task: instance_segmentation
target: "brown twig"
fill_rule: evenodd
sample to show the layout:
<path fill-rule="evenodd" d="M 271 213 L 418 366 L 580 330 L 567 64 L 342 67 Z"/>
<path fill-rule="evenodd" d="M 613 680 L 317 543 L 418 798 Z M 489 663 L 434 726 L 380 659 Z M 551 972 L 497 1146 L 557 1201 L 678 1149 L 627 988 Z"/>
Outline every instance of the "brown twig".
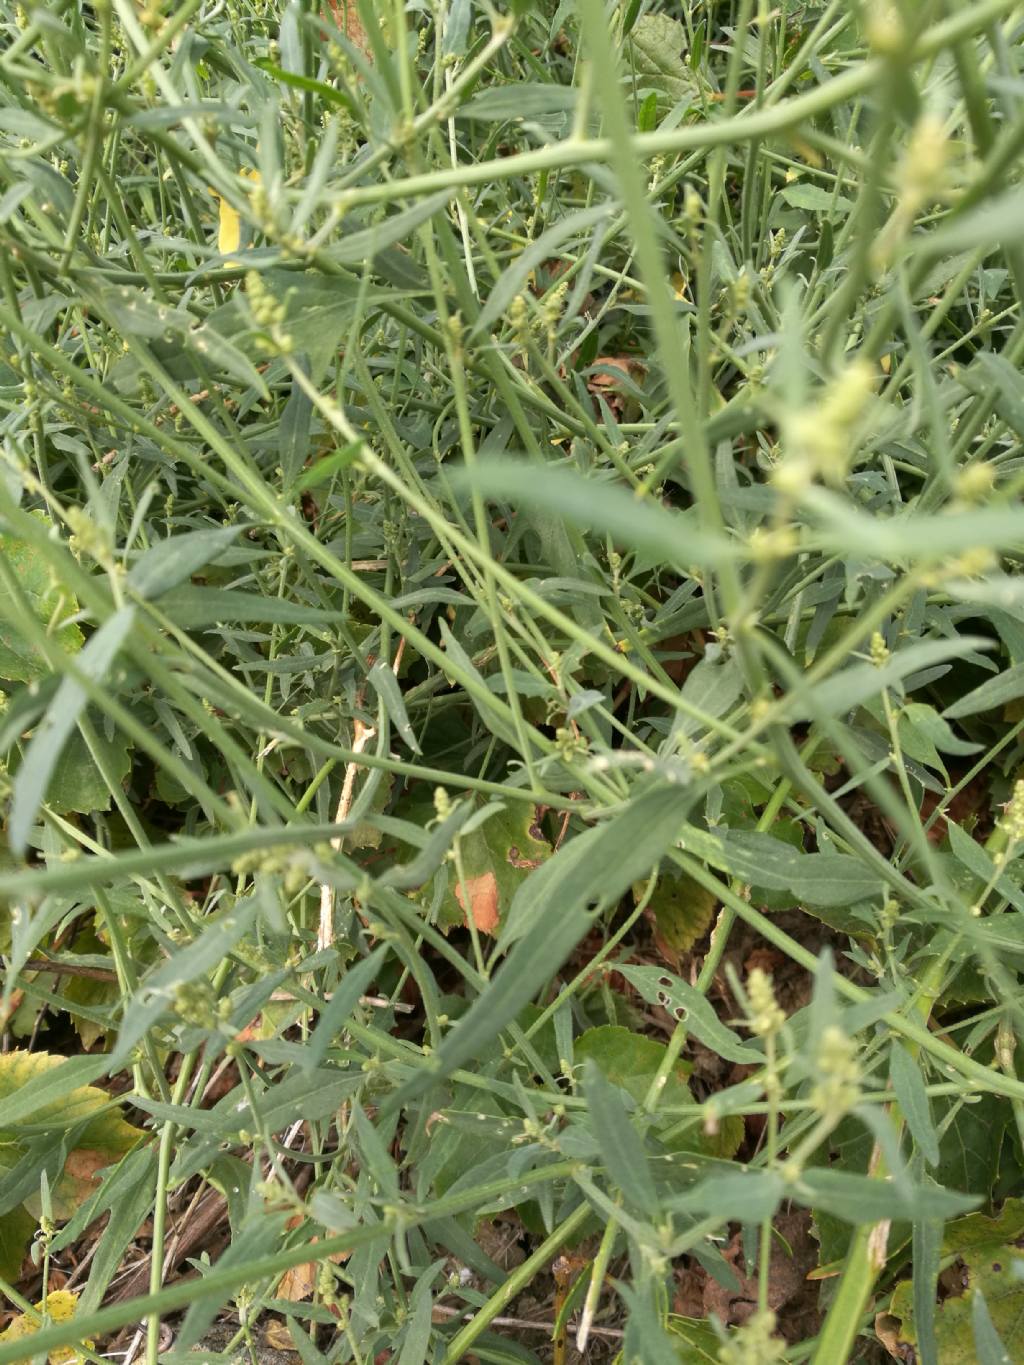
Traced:
<path fill-rule="evenodd" d="M 327 883 L 322 883 L 320 890 L 320 913 L 318 933 L 318 950 L 332 947 L 334 940 L 334 889 Z M 356 758 L 347 763 L 334 824 L 340 824 L 347 820 L 353 801 L 356 776 L 361 765 Z M 359 755 L 376 735 L 375 727 L 365 725 L 357 716 L 353 722 L 353 752 Z M 397 677 L 405 647 L 405 636 L 399 639 L 392 668 Z M 366 686 L 365 681 L 358 694 L 356 701 L 357 707 L 362 705 Z M 331 842 L 332 847 L 341 850 L 342 836 L 336 836 Z"/>
<path fill-rule="evenodd" d="M 80 964 L 52 961 L 48 959 L 29 959 L 23 966 L 22 971 L 32 971 L 106 982 L 117 982 L 116 972 L 110 969 L 96 967 Z"/>

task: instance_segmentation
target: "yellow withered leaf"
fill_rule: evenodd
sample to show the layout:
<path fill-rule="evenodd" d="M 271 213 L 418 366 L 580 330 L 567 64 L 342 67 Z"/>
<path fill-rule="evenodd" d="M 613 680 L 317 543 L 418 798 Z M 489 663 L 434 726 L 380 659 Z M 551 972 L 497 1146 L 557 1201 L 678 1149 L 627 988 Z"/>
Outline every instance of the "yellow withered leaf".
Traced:
<path fill-rule="evenodd" d="M 218 249 L 222 255 L 228 255 L 238 250 L 241 243 L 241 221 L 240 216 L 233 206 L 216 191 L 211 189 L 211 192 L 218 201 L 219 210 L 218 231 Z M 254 169 L 243 169 L 241 175 L 257 183 L 260 179 L 259 172 Z"/>
<path fill-rule="evenodd" d="M 41 1316 L 44 1312 L 53 1324 L 68 1322 L 73 1318 L 79 1295 L 67 1290 L 59 1290 L 51 1293 L 36 1305 L 36 1312 Z M 14 1318 L 5 1330 L 0 1333 L 0 1342 L 16 1341 L 29 1337 L 39 1330 L 40 1322 L 23 1313 Z M 85 1357 L 81 1350 L 73 1347 L 62 1347 L 51 1351 L 48 1356 L 49 1365 L 84 1365 Z M 86 1346 L 91 1350 L 93 1342 L 85 1342 Z"/>

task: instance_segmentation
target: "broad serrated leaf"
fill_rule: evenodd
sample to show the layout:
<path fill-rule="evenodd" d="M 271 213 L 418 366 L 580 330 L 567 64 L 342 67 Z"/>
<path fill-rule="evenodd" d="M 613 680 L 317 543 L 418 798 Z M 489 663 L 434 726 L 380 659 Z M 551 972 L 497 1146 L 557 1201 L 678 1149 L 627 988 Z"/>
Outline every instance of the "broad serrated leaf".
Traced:
<path fill-rule="evenodd" d="M 52 775 L 67 742 L 86 703 L 87 695 L 83 686 L 70 676 L 65 676 L 28 745 L 14 781 L 8 837 L 12 851 L 24 854 L 31 825 L 46 795 Z M 75 657 L 80 671 L 95 683 L 103 682 L 134 621 L 134 609 L 123 606 L 101 626 Z"/>
<path fill-rule="evenodd" d="M 647 914 L 654 922 L 656 946 L 665 960 L 677 965 L 680 956 L 689 951 L 708 929 L 714 916 L 716 901 L 714 895 L 674 867 L 665 864 L 659 870 L 656 886 L 647 903 Z M 646 892 L 645 883 L 638 882 L 633 887 L 634 898 L 638 903 Z"/>
<path fill-rule="evenodd" d="M 634 25 L 628 40 L 633 74 L 638 90 L 655 90 L 672 104 L 692 100 L 697 92 L 696 82 L 685 56 L 688 44 L 687 32 L 680 21 L 664 13 L 644 14 Z"/>
<path fill-rule="evenodd" d="M 76 731 L 71 735 L 53 766 L 46 797 L 49 808 L 59 814 L 74 812 L 86 814 L 110 809 L 114 797 L 81 731 Z M 87 715 L 92 724 L 92 740 L 102 763 L 113 781 L 121 784 L 132 768 L 129 740 L 118 731 L 109 740 L 102 729 L 102 719 L 97 711 L 87 710 Z"/>
<path fill-rule="evenodd" d="M 666 1045 L 619 1025 L 602 1025 L 586 1030 L 574 1044 L 574 1053 L 577 1064 L 591 1058 L 610 1082 L 622 1088 L 638 1104 L 642 1104 L 666 1056 Z M 742 1139 L 744 1129 L 743 1120 L 737 1115 L 731 1115 L 720 1121 L 714 1131 L 705 1131 L 697 1120 L 680 1134 L 663 1140 L 669 1150 L 695 1152 L 725 1158 L 733 1156 Z M 669 1071 L 666 1083 L 659 1092 L 656 1131 L 669 1131 L 679 1122 L 667 1112 L 673 1106 L 692 1105 L 694 1101 L 686 1080 L 688 1064 L 678 1063 Z"/>
<path fill-rule="evenodd" d="M 0 1215 L 0 1274 L 8 1283 L 17 1283 L 21 1278 L 22 1264 L 37 1229 L 37 1220 L 23 1207 L 19 1206 Z"/>
<path fill-rule="evenodd" d="M 942 1247 L 944 1254 L 968 1257 L 975 1255 L 983 1257 L 996 1248 L 1016 1242 L 1024 1237 L 1024 1199 L 1012 1198 L 1006 1200 L 998 1214 L 991 1216 L 981 1213 L 973 1213 L 947 1223 L 944 1233 Z"/>
<path fill-rule="evenodd" d="M 66 653 L 73 654 L 81 648 L 84 636 L 76 623 L 60 624 L 78 611 L 78 603 L 70 593 L 53 580 L 49 563 L 39 550 L 27 542 L 12 535 L 0 535 L 0 554 L 18 581 L 20 588 L 41 624 L 45 625 L 55 644 Z M 45 676 L 51 669 L 39 650 L 22 636 L 11 623 L 12 613 L 6 610 L 6 591 L 0 585 L 0 680 L 28 682 Z M 44 525 L 46 519 L 37 514 Z"/>
<path fill-rule="evenodd" d="M 0 1128 L 6 1162 L 31 1159 L 30 1133 L 50 1132 L 57 1134 L 74 1129 L 74 1145 L 50 1190 L 50 1201 L 57 1217 L 68 1218 L 97 1188 L 99 1170 L 117 1163 L 145 1135 L 122 1118 L 107 1092 L 79 1081 L 84 1076 L 95 1077 L 107 1067 L 91 1058 L 66 1059 L 43 1052 L 15 1051 L 0 1055 L 0 1124 L 12 1126 Z M 25 1203 L 31 1213 L 39 1215 L 38 1184 L 34 1181 Z"/>
<path fill-rule="evenodd" d="M 35 1313 L 32 1317 L 25 1313 L 16 1314 L 8 1325 L 0 1334 L 0 1343 L 26 1342 L 24 1360 L 32 1359 L 31 1338 L 39 1329 L 39 1315 L 44 1312 L 50 1323 L 59 1324 L 70 1322 L 74 1318 L 79 1297 L 77 1293 L 65 1288 L 48 1293 L 46 1299 L 35 1304 Z M 87 1357 L 84 1351 L 75 1346 L 48 1353 L 49 1365 L 85 1365 Z M 86 1345 L 91 1352 L 93 1343 L 88 1341 Z"/>

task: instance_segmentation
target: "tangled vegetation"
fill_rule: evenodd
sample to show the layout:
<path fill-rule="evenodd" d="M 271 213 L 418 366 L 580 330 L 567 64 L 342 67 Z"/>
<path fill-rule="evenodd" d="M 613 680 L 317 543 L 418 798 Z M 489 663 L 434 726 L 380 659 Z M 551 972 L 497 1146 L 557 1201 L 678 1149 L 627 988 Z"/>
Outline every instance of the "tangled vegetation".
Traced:
<path fill-rule="evenodd" d="M 0 86 L 0 790 L 4 805 L 0 1097 L 0 1360 L 260 1361 L 273 1349 L 307 1365 L 484 1362 L 995 1362 L 1024 1358 L 1024 1085 L 1017 1045 L 1024 1026 L 1024 457 L 1023 10 L 1014 0 L 327 0 L 65 0 L 4 6 Z"/>

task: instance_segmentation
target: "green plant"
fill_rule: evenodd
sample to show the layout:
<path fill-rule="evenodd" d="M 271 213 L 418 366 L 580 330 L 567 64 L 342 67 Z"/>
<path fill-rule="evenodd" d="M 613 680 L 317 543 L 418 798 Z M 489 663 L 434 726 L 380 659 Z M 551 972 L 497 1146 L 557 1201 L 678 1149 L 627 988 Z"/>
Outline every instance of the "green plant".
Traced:
<path fill-rule="evenodd" d="M 241 0 L 101 1 L 2 9 L 8 40 L 0 62 L 0 649 L 6 1053 L 0 1268 L 20 1317 L 0 1362 L 16 1361 L 63 1253 L 91 1238 L 72 1318 L 39 1324 L 33 1349 L 94 1355 L 115 1330 L 145 1320 L 147 1365 L 169 1320 L 180 1359 L 228 1304 L 241 1344 L 279 1318 L 303 1361 L 567 1360 L 568 1343 L 632 1361 L 860 1360 L 912 1345 L 922 1362 L 1012 1354 L 1022 1298 L 1015 1219 L 1024 1119 L 1015 1048 L 1021 1025 L 1024 638 L 1021 360 L 1020 7 L 1011 0 L 490 4 L 485 0 Z M 185 1226 L 199 1207 L 222 1236 L 214 1264 Z M 518 1238 L 518 1263 L 502 1264 L 483 1234 L 498 1219 Z M 516 1306 L 527 1292 L 552 1305 L 540 1333 Z M 118 1268 L 143 1261 L 129 1298 L 111 1296 Z"/>

